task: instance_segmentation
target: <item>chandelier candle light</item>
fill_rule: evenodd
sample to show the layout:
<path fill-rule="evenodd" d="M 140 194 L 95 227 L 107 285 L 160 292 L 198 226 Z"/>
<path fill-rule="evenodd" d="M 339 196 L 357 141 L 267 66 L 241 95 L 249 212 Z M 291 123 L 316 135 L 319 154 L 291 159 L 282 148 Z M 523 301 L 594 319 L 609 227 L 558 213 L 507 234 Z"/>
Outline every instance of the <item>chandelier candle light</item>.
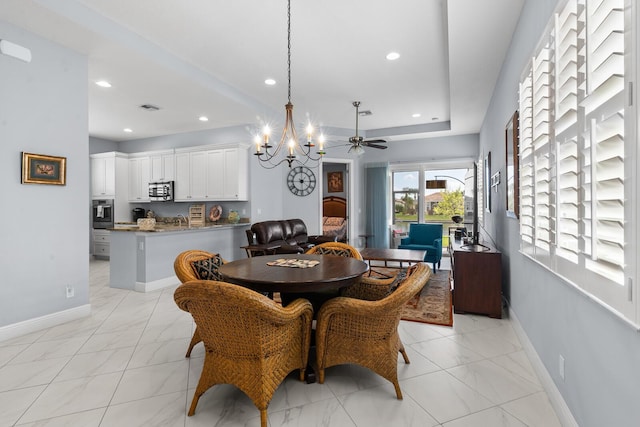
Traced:
<path fill-rule="evenodd" d="M 269 140 L 271 130 L 268 125 L 264 126 L 262 136 L 256 135 L 254 139 L 256 147 L 254 155 L 258 158 L 260 165 L 266 168 L 273 168 L 286 161 L 290 169 L 294 161 L 304 165 L 309 161 L 319 161 L 325 153 L 324 148 L 324 137 L 321 133 L 318 140 L 319 148 L 317 157 L 312 154 L 311 150 L 315 145 L 312 139 L 314 130 L 310 123 L 306 129 L 306 141 L 303 145 L 298 138 L 293 119 L 293 106 L 291 100 L 291 1 L 288 0 L 287 13 L 288 31 L 287 29 L 288 42 L 287 46 L 288 52 L 288 102 L 285 106 L 286 112 L 286 117 L 284 126 L 280 140 L 274 150 L 270 152 L 269 149 L 273 148 Z M 286 156 L 280 159 L 278 157 L 286 143 L 288 152 Z"/>

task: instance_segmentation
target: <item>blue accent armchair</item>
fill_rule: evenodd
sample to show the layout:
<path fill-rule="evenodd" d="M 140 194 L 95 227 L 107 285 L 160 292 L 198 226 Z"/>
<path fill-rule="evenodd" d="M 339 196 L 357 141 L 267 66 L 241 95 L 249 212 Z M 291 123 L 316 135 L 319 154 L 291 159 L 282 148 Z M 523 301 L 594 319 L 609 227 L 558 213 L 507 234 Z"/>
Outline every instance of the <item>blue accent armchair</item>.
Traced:
<path fill-rule="evenodd" d="M 408 237 L 402 238 L 398 249 L 423 250 L 427 250 L 424 261 L 433 263 L 433 272 L 436 273 L 436 264 L 439 269 L 442 255 L 442 242 L 443 224 L 432 224 L 412 223 L 410 226 Z"/>

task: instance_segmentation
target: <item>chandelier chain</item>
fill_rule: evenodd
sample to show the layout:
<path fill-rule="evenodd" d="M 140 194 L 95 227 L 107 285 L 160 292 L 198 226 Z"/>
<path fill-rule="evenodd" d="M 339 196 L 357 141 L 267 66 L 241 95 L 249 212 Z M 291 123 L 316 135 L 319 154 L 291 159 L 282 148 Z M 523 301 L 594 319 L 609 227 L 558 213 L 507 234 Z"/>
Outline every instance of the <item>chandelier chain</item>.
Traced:
<path fill-rule="evenodd" d="M 288 55 L 287 61 L 288 67 L 288 102 L 291 103 L 291 2 L 292 1 L 288 0 L 287 16 L 288 24 L 287 37 L 288 35 L 288 45 L 287 43 Z"/>

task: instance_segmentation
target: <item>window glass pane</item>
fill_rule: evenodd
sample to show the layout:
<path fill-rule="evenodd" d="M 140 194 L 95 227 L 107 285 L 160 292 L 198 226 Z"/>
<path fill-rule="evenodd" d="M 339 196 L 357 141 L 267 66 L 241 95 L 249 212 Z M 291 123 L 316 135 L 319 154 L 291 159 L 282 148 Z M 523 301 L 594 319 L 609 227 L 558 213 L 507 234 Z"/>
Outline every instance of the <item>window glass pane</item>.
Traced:
<path fill-rule="evenodd" d="M 419 172 L 417 171 L 411 171 L 393 172 L 392 178 L 393 182 L 393 201 L 394 205 L 393 226 L 394 234 L 403 234 L 408 232 L 409 223 L 418 221 L 419 203 L 418 205 L 419 191 Z"/>
<path fill-rule="evenodd" d="M 469 183 L 473 184 L 473 170 L 469 168 L 462 169 L 430 170 L 425 172 L 424 218 L 424 222 L 443 223 L 443 234 L 445 238 L 456 228 L 466 228 L 467 232 L 472 232 L 473 214 L 473 185 L 467 185 L 465 180 L 470 179 Z M 454 215 L 461 218 L 457 224 L 453 219 Z"/>

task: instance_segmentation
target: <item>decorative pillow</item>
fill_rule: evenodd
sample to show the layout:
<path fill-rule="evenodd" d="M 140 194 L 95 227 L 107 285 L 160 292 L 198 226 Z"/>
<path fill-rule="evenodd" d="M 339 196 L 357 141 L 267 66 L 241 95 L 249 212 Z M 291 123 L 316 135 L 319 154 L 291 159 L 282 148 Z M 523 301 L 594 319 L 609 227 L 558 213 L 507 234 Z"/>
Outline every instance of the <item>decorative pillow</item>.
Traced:
<path fill-rule="evenodd" d="M 327 217 L 326 222 L 325 220 L 324 225 L 329 226 L 340 226 L 344 223 L 345 219 L 340 217 Z"/>
<path fill-rule="evenodd" d="M 402 269 L 393 282 L 390 287 L 390 292 L 394 291 L 406 281 L 416 269 L 417 268 L 417 264 L 413 264 L 406 269 Z"/>
<path fill-rule="evenodd" d="M 315 253 L 319 255 L 332 255 L 346 257 L 352 257 L 351 252 L 348 250 L 337 248 L 333 248 L 317 247 L 316 251 Z"/>
<path fill-rule="evenodd" d="M 191 265 L 197 277 L 201 280 L 214 280 L 218 281 L 222 279 L 218 272 L 219 267 L 224 263 L 223 259 L 217 254 L 213 256 L 213 257 L 191 262 Z"/>

